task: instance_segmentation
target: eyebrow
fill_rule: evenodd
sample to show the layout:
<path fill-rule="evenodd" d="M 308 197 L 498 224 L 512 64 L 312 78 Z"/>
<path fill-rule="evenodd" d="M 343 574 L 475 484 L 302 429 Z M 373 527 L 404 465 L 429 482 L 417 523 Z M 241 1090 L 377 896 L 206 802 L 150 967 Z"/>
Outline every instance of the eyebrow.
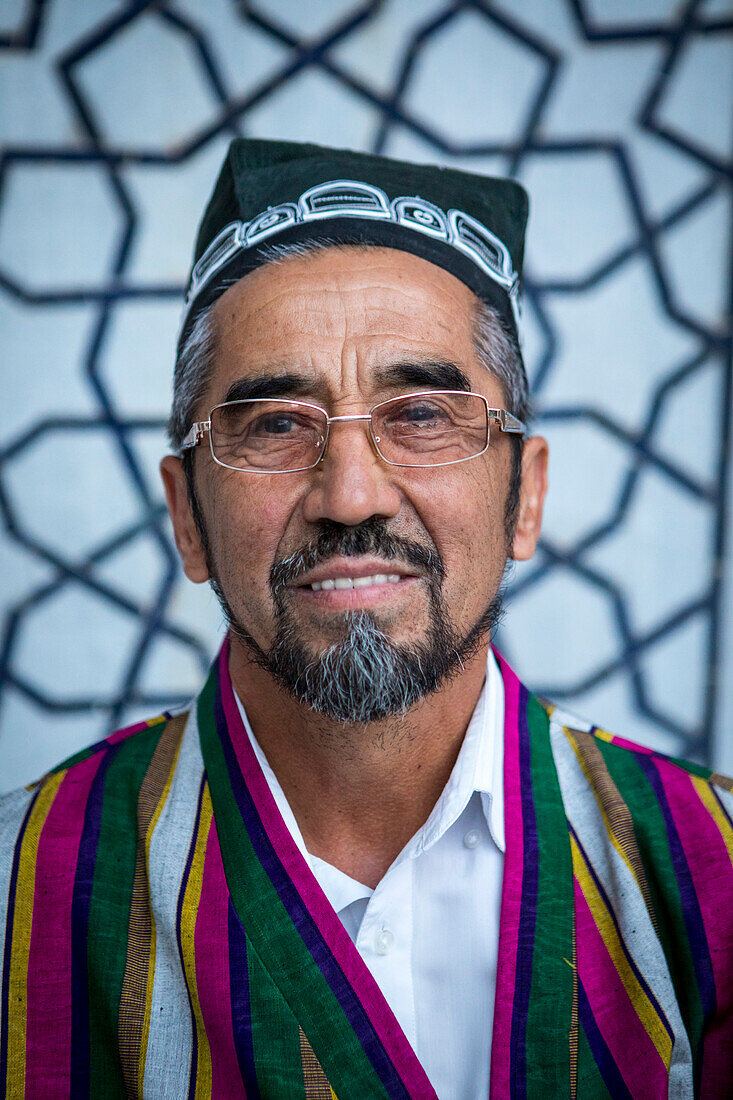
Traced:
<path fill-rule="evenodd" d="M 284 396 L 306 395 L 311 392 L 312 386 L 308 379 L 303 376 L 291 373 L 267 374 L 239 379 L 230 385 L 223 398 L 223 402 L 227 402 L 257 398 L 274 398 Z"/>
<path fill-rule="evenodd" d="M 470 379 L 457 364 L 445 360 L 401 361 L 379 369 L 375 373 L 376 382 L 382 386 L 419 386 L 429 389 L 441 389 L 471 391 Z M 266 374 L 238 379 L 229 386 L 221 402 L 225 402 L 262 398 L 293 397 L 312 397 L 321 389 L 311 377 L 290 372 L 278 374 Z"/>
<path fill-rule="evenodd" d="M 380 369 L 376 372 L 377 380 L 386 385 L 396 385 L 423 386 L 429 389 L 441 389 L 471 391 L 471 381 L 464 371 L 455 363 L 444 360 L 426 360 L 424 361 L 405 361 Z"/>

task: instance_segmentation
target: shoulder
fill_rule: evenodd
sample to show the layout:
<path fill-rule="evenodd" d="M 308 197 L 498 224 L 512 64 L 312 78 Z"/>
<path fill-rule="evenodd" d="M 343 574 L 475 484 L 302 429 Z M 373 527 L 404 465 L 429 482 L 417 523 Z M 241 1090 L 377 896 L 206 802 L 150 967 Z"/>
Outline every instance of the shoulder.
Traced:
<path fill-rule="evenodd" d="M 187 711 L 168 712 L 118 730 L 103 740 L 87 747 L 61 763 L 33 784 L 0 797 L 0 848 L 7 852 L 8 845 L 15 846 L 28 832 L 37 844 L 42 829 L 60 840 L 79 830 L 80 823 L 93 805 L 101 802 L 103 798 L 113 798 L 119 816 L 127 811 L 134 818 L 140 789 L 151 769 L 159 770 L 174 759 L 188 715 Z"/>
<path fill-rule="evenodd" d="M 548 716 L 551 728 L 562 732 L 562 736 L 574 747 L 593 747 L 607 761 L 634 763 L 648 773 L 657 768 L 663 776 L 678 778 L 689 776 L 725 791 L 733 792 L 733 779 L 696 762 L 663 753 L 592 724 L 544 700 L 539 701 Z"/>
<path fill-rule="evenodd" d="M 640 842 L 643 837 L 653 847 L 660 846 L 693 855 L 719 849 L 721 865 L 730 864 L 731 822 L 733 815 L 733 780 L 697 763 L 667 755 L 584 722 L 562 710 L 543 702 L 549 721 L 551 744 L 566 810 L 572 817 L 577 805 L 592 801 L 601 812 L 598 822 L 613 835 L 631 825 Z"/>

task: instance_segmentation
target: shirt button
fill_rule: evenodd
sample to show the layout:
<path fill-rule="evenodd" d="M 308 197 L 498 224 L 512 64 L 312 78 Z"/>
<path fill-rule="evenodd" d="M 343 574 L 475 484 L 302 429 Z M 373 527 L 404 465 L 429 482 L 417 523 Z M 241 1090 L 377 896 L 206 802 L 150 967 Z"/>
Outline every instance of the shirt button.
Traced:
<path fill-rule="evenodd" d="M 383 956 L 388 954 L 392 949 L 394 945 L 394 936 L 390 930 L 386 929 L 382 929 L 375 935 L 375 949 L 378 954 Z"/>
<path fill-rule="evenodd" d="M 463 838 L 463 842 L 466 848 L 473 849 L 477 847 L 480 841 L 480 833 L 474 829 L 467 832 Z"/>

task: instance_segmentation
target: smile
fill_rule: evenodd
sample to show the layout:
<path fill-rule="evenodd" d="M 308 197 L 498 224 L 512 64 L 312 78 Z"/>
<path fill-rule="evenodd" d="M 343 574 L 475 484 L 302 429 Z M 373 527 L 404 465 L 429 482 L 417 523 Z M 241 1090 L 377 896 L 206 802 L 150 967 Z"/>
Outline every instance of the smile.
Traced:
<path fill-rule="evenodd" d="M 316 591 L 339 589 L 362 588 L 375 585 L 396 584 L 403 578 L 397 574 L 376 574 L 360 577 L 336 577 L 314 582 L 308 586 L 311 590 Z"/>

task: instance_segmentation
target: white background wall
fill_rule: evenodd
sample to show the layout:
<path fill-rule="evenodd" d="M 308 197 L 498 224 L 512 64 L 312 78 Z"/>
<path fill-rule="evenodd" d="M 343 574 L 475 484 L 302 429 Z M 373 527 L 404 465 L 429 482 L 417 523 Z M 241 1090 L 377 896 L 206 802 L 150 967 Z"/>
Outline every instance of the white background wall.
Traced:
<path fill-rule="evenodd" d="M 668 751 L 712 757 L 719 768 L 733 770 L 733 625 L 729 560 L 721 557 L 726 469 L 730 496 L 731 134 L 733 67 L 731 3 L 658 0 L 517 0 L 459 5 L 440 0 L 267 0 L 244 17 L 234 2 L 184 0 L 133 6 L 109 0 L 49 0 L 37 24 L 32 4 L 6 0 L 0 9 L 0 134 L 4 149 L 0 180 L 0 332 L 5 413 L 0 420 L 0 583 L 4 628 L 0 684 L 0 790 L 28 781 L 75 749 L 196 690 L 222 629 L 215 601 L 178 574 L 158 480 L 180 298 L 197 222 L 228 142 L 236 134 L 310 140 L 519 177 L 532 193 L 526 268 L 525 353 L 553 456 L 545 541 L 534 562 L 515 573 L 517 589 L 500 642 L 524 679 L 601 725 Z"/>

